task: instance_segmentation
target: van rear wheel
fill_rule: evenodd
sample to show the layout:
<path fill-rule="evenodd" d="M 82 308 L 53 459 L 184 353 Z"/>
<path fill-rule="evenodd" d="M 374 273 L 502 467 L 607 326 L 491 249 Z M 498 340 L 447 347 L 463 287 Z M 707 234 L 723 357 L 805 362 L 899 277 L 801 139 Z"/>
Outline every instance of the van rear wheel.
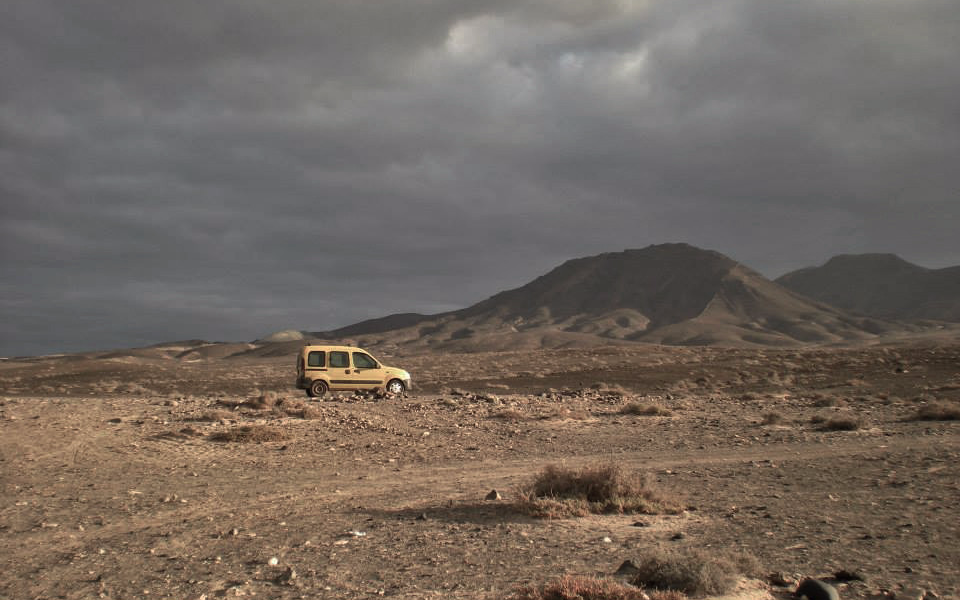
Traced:
<path fill-rule="evenodd" d="M 308 389 L 308 394 L 312 397 L 318 397 L 322 396 L 327 392 L 328 388 L 327 384 L 322 380 L 314 380 Z"/>

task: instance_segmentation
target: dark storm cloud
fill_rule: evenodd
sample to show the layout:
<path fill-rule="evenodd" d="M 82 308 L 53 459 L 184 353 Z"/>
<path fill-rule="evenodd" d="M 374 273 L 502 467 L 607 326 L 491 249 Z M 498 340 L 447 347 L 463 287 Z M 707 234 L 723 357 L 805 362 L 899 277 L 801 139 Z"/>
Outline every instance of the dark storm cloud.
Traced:
<path fill-rule="evenodd" d="M 119 346 L 180 338 L 251 339 L 285 327 L 324 329 L 396 311 L 432 312 L 457 308 L 528 280 L 569 257 L 677 240 L 719 250 L 772 276 L 844 252 L 891 251 L 930 267 L 960 263 L 957 242 L 960 136 L 959 8 L 955 1 L 827 0 L 809 2 L 609 0 L 343 2 L 276 1 L 150 2 L 39 1 L 8 5 L 0 22 L 0 146 L 2 355 Z"/>

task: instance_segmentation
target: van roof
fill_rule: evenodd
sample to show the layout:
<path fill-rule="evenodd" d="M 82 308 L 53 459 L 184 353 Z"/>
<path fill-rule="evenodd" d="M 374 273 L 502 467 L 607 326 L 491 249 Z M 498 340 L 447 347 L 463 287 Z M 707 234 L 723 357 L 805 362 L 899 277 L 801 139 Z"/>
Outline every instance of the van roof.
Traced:
<path fill-rule="evenodd" d="M 354 346 L 323 344 L 308 344 L 302 347 L 302 351 L 317 350 L 327 350 L 350 351 L 357 351 L 368 352 L 362 348 Z"/>

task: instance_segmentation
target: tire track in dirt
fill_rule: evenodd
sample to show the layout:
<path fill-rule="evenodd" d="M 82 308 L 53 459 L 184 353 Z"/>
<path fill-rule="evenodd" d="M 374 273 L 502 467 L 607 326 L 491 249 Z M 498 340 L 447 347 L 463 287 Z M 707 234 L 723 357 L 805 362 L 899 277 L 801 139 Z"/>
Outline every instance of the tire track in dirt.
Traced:
<path fill-rule="evenodd" d="M 604 453 L 547 460 L 482 461 L 440 466 L 413 466 L 386 472 L 376 469 L 356 473 L 357 479 L 335 479 L 328 489 L 317 491 L 318 481 L 303 482 L 302 478 L 291 484 L 289 473 L 277 472 L 258 480 L 260 488 L 267 486 L 276 491 L 251 498 L 244 495 L 231 499 L 219 496 L 192 499 L 190 504 L 160 514 L 138 515 L 87 532 L 39 532 L 25 538 L 16 550 L 27 552 L 32 547 L 56 547 L 58 554 L 101 543 L 114 537 L 210 519 L 218 521 L 231 514 L 256 512 L 273 508 L 294 498 L 298 504 L 291 508 L 308 506 L 314 511 L 337 511 L 337 505 L 374 505 L 380 510 L 396 510 L 430 506 L 439 502 L 460 499 L 473 502 L 490 489 L 509 490 L 548 464 L 560 463 L 570 467 L 579 467 L 611 460 L 626 468 L 645 470 L 673 469 L 694 466 L 734 464 L 774 459 L 779 462 L 806 461 L 838 456 L 869 455 L 917 449 L 918 439 L 883 439 L 875 445 L 865 447 L 862 440 L 842 441 L 832 444 L 791 444 L 770 448 L 734 448 L 717 451 L 686 451 L 671 455 L 615 454 Z M 960 435 L 947 435 L 930 442 L 939 446 L 960 446 Z M 329 474 L 317 473 L 318 480 L 329 481 Z"/>

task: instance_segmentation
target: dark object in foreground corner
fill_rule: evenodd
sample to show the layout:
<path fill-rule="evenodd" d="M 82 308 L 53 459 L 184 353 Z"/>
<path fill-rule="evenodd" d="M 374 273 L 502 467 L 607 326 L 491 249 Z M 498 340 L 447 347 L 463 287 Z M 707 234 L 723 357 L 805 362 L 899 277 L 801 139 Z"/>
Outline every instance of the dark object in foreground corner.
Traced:
<path fill-rule="evenodd" d="M 795 593 L 796 597 L 805 598 L 808 600 L 839 600 L 839 596 L 837 590 L 833 586 L 816 579 L 809 578 L 804 580 L 799 584 Z"/>

